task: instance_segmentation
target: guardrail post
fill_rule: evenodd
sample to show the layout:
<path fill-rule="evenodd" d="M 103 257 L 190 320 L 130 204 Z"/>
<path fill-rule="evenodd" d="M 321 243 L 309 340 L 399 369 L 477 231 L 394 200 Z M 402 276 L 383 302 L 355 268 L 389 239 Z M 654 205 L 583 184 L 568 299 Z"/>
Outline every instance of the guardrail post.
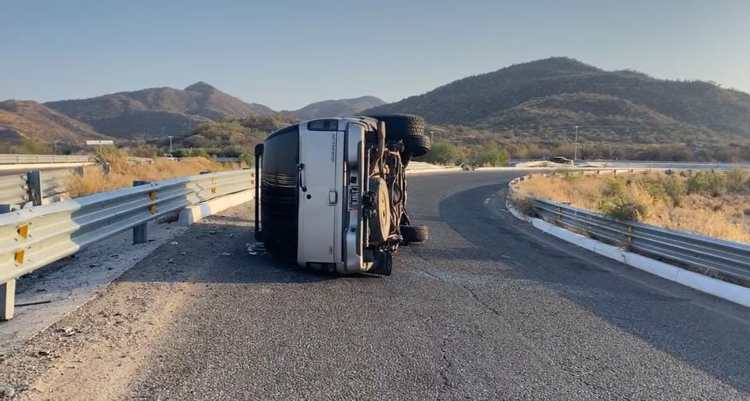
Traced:
<path fill-rule="evenodd" d="M 626 249 L 630 249 L 632 247 L 632 243 L 633 229 L 632 225 L 628 224 L 627 227 L 627 232 L 626 243 L 625 245 Z"/>
<path fill-rule="evenodd" d="M 27 172 L 27 176 L 28 194 L 33 206 L 38 206 L 42 205 L 42 193 L 43 195 L 42 187 L 41 174 L 39 170 L 35 170 Z"/>
<path fill-rule="evenodd" d="M 140 244 L 148 242 L 148 222 L 144 223 L 133 227 L 133 244 Z M 133 186 L 145 185 L 150 183 L 150 181 L 137 180 L 133 182 Z"/>
<path fill-rule="evenodd" d="M 3 321 L 12 319 L 14 314 L 15 298 L 15 286 L 17 280 L 13 279 L 0 285 L 0 321 Z"/>
<path fill-rule="evenodd" d="M 14 313 L 15 293 L 15 279 L 10 280 L 10 281 L 0 284 L 0 321 L 9 320 L 13 317 Z M 11 205 L 0 205 L 0 214 L 11 212 Z"/>

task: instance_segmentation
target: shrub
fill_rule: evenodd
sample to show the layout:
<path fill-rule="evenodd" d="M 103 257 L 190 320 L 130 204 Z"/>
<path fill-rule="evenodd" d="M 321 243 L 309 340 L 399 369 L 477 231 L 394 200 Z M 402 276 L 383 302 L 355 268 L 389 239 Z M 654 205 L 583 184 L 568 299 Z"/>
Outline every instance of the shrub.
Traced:
<path fill-rule="evenodd" d="M 712 171 L 710 172 L 699 172 L 687 179 L 687 192 L 690 194 L 709 194 L 714 197 L 719 196 L 727 192 L 727 179 L 726 175 Z"/>
<path fill-rule="evenodd" d="M 611 178 L 605 182 L 605 187 L 602 194 L 606 197 L 613 197 L 624 196 L 626 191 L 625 180 L 621 178 Z"/>
<path fill-rule="evenodd" d="M 671 200 L 674 206 L 681 206 L 683 197 L 687 194 L 687 189 L 685 183 L 681 180 L 672 175 L 671 175 L 662 180 L 662 185 L 667 195 Z"/>
<path fill-rule="evenodd" d="M 600 210 L 606 215 L 619 220 L 630 221 L 640 221 L 648 215 L 648 208 L 645 204 L 627 196 L 612 196 L 603 199 L 599 202 L 598 209 Z"/>
<path fill-rule="evenodd" d="M 503 166 L 507 165 L 509 158 L 507 151 L 503 148 L 496 144 L 492 144 L 483 147 L 479 150 L 478 150 L 473 159 L 473 164 L 483 166 Z"/>
<path fill-rule="evenodd" d="M 438 141 L 432 145 L 432 149 L 422 158 L 420 160 L 431 163 L 446 165 L 455 163 L 463 157 L 461 149 L 450 143 L 443 141 Z"/>
<path fill-rule="evenodd" d="M 737 193 L 744 192 L 750 189 L 750 174 L 746 171 L 739 169 L 732 169 L 726 173 L 727 191 L 731 193 Z"/>

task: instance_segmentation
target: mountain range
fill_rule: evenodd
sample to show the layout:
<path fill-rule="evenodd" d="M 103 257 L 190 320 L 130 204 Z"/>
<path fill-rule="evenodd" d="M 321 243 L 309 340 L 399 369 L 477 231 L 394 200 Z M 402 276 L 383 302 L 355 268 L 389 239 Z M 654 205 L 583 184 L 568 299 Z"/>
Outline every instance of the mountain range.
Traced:
<path fill-rule="evenodd" d="M 386 102 L 374 96 L 363 96 L 361 97 L 347 99 L 327 100 L 313 103 L 294 111 L 289 111 L 293 116 L 301 120 L 306 120 L 324 117 L 338 117 L 355 115 L 365 110 L 386 104 Z"/>
<path fill-rule="evenodd" d="M 499 131 L 514 129 L 528 130 L 580 126 L 595 129 L 621 130 L 678 131 L 693 130 L 699 132 L 724 134 L 750 138 L 750 95 L 739 91 L 722 88 L 712 83 L 697 81 L 676 81 L 657 79 L 641 73 L 628 70 L 606 71 L 570 58 L 558 57 L 510 66 L 490 73 L 477 75 L 454 81 L 426 93 L 374 108 L 367 111 L 373 113 L 411 113 L 420 115 L 433 124 L 451 124 Z"/>
<path fill-rule="evenodd" d="M 223 92 L 204 82 L 198 82 L 182 90 L 166 87 L 145 89 L 131 92 L 122 92 L 86 99 L 57 101 L 45 103 L 47 107 L 88 124 L 99 132 L 118 137 L 130 138 L 188 134 L 201 123 L 229 118 L 244 118 L 252 116 L 269 116 L 276 113 L 269 108 L 258 103 L 246 103 L 239 99 Z"/>
<path fill-rule="evenodd" d="M 329 116 L 340 116 L 356 114 L 409 113 L 421 115 L 431 124 L 451 128 L 480 130 L 498 135 L 520 132 L 533 138 L 549 138 L 547 132 L 566 130 L 578 125 L 595 140 L 633 140 L 645 143 L 678 143 L 688 141 L 711 141 L 717 138 L 750 141 L 750 95 L 708 82 L 661 80 L 632 70 L 607 71 L 570 58 L 556 57 L 511 66 L 492 72 L 459 79 L 422 94 L 388 104 L 372 96 L 316 102 L 297 110 L 277 112 L 262 104 L 248 103 L 221 91 L 202 81 L 181 89 L 165 87 L 110 94 L 87 99 L 55 101 L 42 104 L 31 101 L 0 101 L 0 142 L 27 138 L 43 142 L 62 141 L 79 142 L 83 139 L 107 137 L 130 139 L 188 135 L 203 123 L 266 117 L 303 120 Z"/>
<path fill-rule="evenodd" d="M 49 143 L 60 142 L 75 143 L 90 139 L 103 139 L 105 136 L 97 132 L 89 125 L 51 109 L 33 101 L 22 101 L 9 100 L 0 102 L 0 141 L 12 144 L 21 142 L 25 139 L 32 139 L 36 141 Z"/>

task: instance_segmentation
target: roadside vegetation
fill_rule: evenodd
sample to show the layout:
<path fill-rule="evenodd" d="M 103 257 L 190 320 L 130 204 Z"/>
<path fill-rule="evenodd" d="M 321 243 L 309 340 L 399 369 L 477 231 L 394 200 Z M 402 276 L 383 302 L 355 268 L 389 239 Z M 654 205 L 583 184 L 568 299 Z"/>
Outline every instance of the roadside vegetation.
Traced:
<path fill-rule="evenodd" d="M 155 158 L 152 163 L 138 163 L 128 160 L 128 153 L 115 149 L 104 149 L 98 153 L 98 157 L 109 164 L 109 173 L 105 172 L 101 166 L 86 167 L 83 176 L 72 176 L 68 179 L 67 187 L 71 197 L 75 197 L 118 189 L 132 186 L 133 181 L 138 180 L 154 181 L 199 174 L 204 171 L 213 172 L 240 168 L 239 164 L 218 163 L 202 157 L 186 158 L 178 160 L 171 160 L 163 158 Z"/>
<path fill-rule="evenodd" d="M 613 130 L 596 129 L 582 126 L 579 131 L 578 158 L 584 160 L 595 160 L 599 159 L 616 160 L 671 161 L 723 162 L 735 162 L 750 161 L 750 140 L 746 137 L 741 138 L 716 136 L 708 139 L 702 137 L 694 138 L 686 136 L 660 136 L 655 133 L 633 129 L 618 133 Z M 462 148 L 482 147 L 495 145 L 504 148 L 512 159 L 532 160 L 547 159 L 554 156 L 562 156 L 572 159 L 574 154 L 574 140 L 575 136 L 574 123 L 563 127 L 555 126 L 545 126 L 541 120 L 536 128 L 478 128 L 454 125 L 429 125 L 427 130 L 432 132 L 434 143 L 446 142 Z"/>
<path fill-rule="evenodd" d="M 728 240 L 750 243 L 750 170 L 737 169 L 726 172 L 707 171 L 697 172 L 656 172 L 610 175 L 587 175 L 571 172 L 545 177 L 538 174 L 520 183 L 516 201 L 522 206 L 532 197 L 543 198 L 569 203 L 573 206 L 597 211 L 616 219 L 638 221 L 677 230 L 683 230 Z"/>
<path fill-rule="evenodd" d="M 431 151 L 417 160 L 424 162 L 443 165 L 459 165 L 466 164 L 474 166 L 489 166 L 493 167 L 506 166 L 510 157 L 507 151 L 501 146 L 495 143 L 489 143 L 483 146 L 476 145 L 474 146 L 458 145 L 445 141 L 438 141 L 433 143 Z"/>

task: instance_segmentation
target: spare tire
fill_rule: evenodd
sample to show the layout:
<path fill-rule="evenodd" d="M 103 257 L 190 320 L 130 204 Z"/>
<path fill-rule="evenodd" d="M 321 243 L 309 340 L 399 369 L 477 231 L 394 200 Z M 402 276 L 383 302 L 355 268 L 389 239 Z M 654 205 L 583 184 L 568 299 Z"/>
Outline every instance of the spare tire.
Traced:
<path fill-rule="evenodd" d="M 401 235 L 405 244 L 412 243 L 418 243 L 426 241 L 429 239 L 429 230 L 427 226 L 421 225 L 401 225 L 400 228 Z"/>
<path fill-rule="evenodd" d="M 391 202 L 386 181 L 380 177 L 370 177 L 370 190 L 375 197 L 375 203 L 376 209 L 369 219 L 370 228 L 370 236 L 372 241 L 378 244 L 385 242 L 390 233 L 391 225 Z"/>
<path fill-rule="evenodd" d="M 386 135 L 388 140 L 395 140 L 404 139 L 411 136 L 420 136 L 424 135 L 425 124 L 424 119 L 416 115 L 404 114 L 388 114 L 384 115 L 375 115 L 369 116 L 384 122 L 386 126 Z"/>
<path fill-rule="evenodd" d="M 431 141 L 429 137 L 425 136 L 409 136 L 404 139 L 406 151 L 411 154 L 415 157 L 419 157 L 424 155 L 431 150 Z"/>

